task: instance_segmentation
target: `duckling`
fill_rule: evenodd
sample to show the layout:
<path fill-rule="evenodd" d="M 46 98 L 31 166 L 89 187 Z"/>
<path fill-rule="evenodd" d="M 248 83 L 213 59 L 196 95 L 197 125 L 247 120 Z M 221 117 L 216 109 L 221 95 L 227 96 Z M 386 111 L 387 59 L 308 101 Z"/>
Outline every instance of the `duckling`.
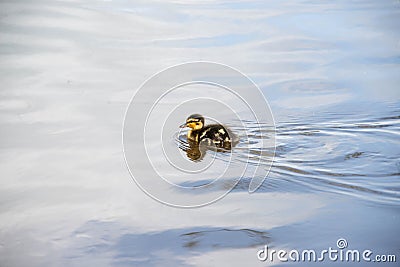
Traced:
<path fill-rule="evenodd" d="M 207 141 L 210 146 L 212 143 L 218 147 L 227 148 L 225 149 L 230 149 L 232 144 L 236 143 L 235 136 L 231 131 L 222 125 L 218 124 L 214 124 L 205 126 L 205 120 L 203 116 L 199 114 L 192 114 L 187 118 L 185 123 L 180 126 L 181 128 L 188 127 L 192 129 L 188 131 L 187 137 L 189 141 L 193 141 L 199 143 L 203 141 Z"/>

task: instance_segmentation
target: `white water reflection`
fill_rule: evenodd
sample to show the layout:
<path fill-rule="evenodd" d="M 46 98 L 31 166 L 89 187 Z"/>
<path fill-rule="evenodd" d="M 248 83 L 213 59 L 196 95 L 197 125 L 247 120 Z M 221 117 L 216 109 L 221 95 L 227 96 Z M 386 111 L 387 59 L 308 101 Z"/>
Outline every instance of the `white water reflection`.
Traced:
<path fill-rule="evenodd" d="M 258 266 L 256 252 L 264 241 L 277 248 L 327 248 L 340 237 L 345 237 L 352 247 L 373 249 L 382 253 L 397 253 L 399 216 L 399 89 L 399 3 L 394 1 L 276 1 L 235 1 L 231 3 L 220 1 L 175 1 L 168 3 L 153 1 L 86 1 L 58 2 L 44 1 L 1 1 L 0 6 L 0 78 L 2 82 L 0 93 L 0 257 L 2 266 L 108 266 L 113 265 L 172 266 L 179 265 Z M 192 210 L 174 209 L 155 202 L 140 191 L 130 178 L 123 161 L 121 135 L 124 112 L 133 93 L 145 79 L 166 67 L 191 60 L 211 60 L 238 68 L 257 82 L 270 102 L 278 127 L 278 155 L 275 168 L 258 193 L 248 195 L 246 180 L 224 199 L 208 207 Z M 206 233 L 192 239 L 185 238 L 198 231 Z M 153 245 L 151 241 L 158 242 L 154 247 L 158 253 L 146 253 Z"/>

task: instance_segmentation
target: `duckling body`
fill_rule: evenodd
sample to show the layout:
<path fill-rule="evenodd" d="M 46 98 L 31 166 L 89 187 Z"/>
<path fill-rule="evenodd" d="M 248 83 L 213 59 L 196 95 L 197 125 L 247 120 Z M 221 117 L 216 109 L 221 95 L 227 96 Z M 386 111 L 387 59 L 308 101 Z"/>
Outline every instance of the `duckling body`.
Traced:
<path fill-rule="evenodd" d="M 230 149 L 233 142 L 234 137 L 233 133 L 221 124 L 213 124 L 205 126 L 204 121 L 204 117 L 199 114 L 192 114 L 186 119 L 186 123 L 180 126 L 183 127 L 188 127 L 192 129 L 188 131 L 187 138 L 188 136 L 188 140 L 193 141 L 199 143 L 205 141 L 211 146 L 212 143 L 218 147 L 221 147 Z"/>
<path fill-rule="evenodd" d="M 202 140 L 208 139 L 215 143 L 231 142 L 231 140 L 227 130 L 226 130 L 224 126 L 218 124 L 214 124 L 212 125 L 208 125 L 202 128 L 203 129 L 194 130 L 190 130 L 188 133 L 188 138 L 194 141 L 199 142 L 204 141 Z"/>

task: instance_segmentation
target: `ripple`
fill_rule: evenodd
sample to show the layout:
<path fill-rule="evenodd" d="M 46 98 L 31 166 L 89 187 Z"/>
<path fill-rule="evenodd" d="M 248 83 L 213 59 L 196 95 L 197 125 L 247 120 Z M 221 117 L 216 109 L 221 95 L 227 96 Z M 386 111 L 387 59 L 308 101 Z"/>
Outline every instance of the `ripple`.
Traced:
<path fill-rule="evenodd" d="M 396 203 L 400 202 L 400 183 L 398 179 L 400 175 L 400 154 L 398 150 L 400 129 L 400 116 L 394 114 L 389 116 L 365 117 L 360 116 L 353 118 L 346 116 L 337 119 L 337 114 L 332 114 L 316 117 L 316 121 L 301 122 L 292 120 L 278 123 L 276 129 L 277 144 L 275 149 L 268 147 L 262 147 L 262 142 L 274 131 L 267 126 L 251 121 L 244 121 L 245 127 L 237 127 L 233 121 L 229 127 L 239 135 L 241 141 L 232 151 L 233 158 L 228 157 L 222 153 L 215 154 L 217 160 L 232 164 L 247 164 L 249 169 L 256 168 L 267 169 L 275 153 L 273 165 L 268 178 L 259 191 L 263 192 L 270 191 L 269 185 L 275 185 L 274 190 L 321 191 L 339 194 L 344 194 L 374 202 Z M 179 147 L 189 147 L 184 134 L 175 136 L 175 140 Z M 236 187 L 234 191 L 242 191 L 247 190 L 248 176 L 243 178 Z M 285 188 L 276 188 L 276 183 Z M 396 105 L 393 112 L 398 112 Z"/>

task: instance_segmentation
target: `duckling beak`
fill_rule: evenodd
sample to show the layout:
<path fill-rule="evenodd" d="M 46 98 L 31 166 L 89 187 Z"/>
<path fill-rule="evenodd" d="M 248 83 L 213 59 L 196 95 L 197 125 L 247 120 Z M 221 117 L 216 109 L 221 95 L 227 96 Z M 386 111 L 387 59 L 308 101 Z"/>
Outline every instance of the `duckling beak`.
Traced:
<path fill-rule="evenodd" d="M 187 123 L 185 123 L 183 124 L 178 127 L 183 128 L 187 127 Z"/>

